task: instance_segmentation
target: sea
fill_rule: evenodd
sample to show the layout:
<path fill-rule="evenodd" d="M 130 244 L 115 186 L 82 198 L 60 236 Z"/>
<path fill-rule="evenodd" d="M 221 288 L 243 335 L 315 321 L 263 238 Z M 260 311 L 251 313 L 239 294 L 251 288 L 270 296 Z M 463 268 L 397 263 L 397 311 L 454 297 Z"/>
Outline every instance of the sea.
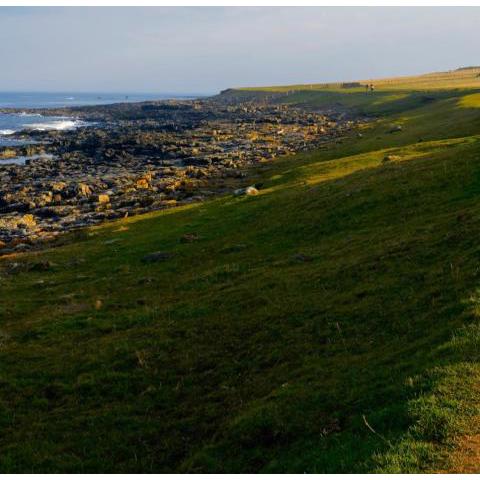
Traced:
<path fill-rule="evenodd" d="M 135 102 L 172 99 L 190 99 L 202 96 L 197 94 L 185 95 L 162 93 L 141 94 L 137 93 L 90 93 L 54 92 L 43 93 L 37 92 L 0 92 L 0 108 L 12 108 L 29 110 L 94 105 L 101 105 L 128 102 Z M 0 146 L 6 146 L 25 145 L 27 141 L 15 137 L 16 133 L 23 130 L 71 130 L 87 125 L 79 119 L 69 117 L 44 115 L 25 111 L 21 111 L 17 113 L 0 113 Z"/>

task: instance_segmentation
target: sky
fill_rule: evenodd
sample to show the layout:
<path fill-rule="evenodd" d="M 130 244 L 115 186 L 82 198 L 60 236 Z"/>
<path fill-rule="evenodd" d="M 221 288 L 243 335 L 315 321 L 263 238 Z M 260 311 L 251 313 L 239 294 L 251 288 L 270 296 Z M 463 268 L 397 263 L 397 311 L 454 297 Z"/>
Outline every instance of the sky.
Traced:
<path fill-rule="evenodd" d="M 479 37 L 480 7 L 261 7 L 12 7 L 0 7 L 0 91 L 19 91 L 196 93 L 214 93 L 229 87 L 346 81 L 448 70 L 463 66 L 480 64 Z"/>

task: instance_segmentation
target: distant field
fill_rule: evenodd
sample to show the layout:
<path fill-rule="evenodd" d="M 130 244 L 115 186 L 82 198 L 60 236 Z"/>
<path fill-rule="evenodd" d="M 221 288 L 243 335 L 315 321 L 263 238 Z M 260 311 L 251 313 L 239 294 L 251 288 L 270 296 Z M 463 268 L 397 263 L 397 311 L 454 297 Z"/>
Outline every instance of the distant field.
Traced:
<path fill-rule="evenodd" d="M 368 79 L 351 82 L 345 82 L 346 84 L 358 82 L 363 85 L 368 84 L 373 84 L 376 90 L 384 91 L 399 90 L 435 90 L 459 88 L 480 88 L 480 66 L 444 72 L 432 73 L 423 75 L 373 79 Z M 280 92 L 285 92 L 311 90 L 325 90 L 341 92 L 345 93 L 351 91 L 365 91 L 364 87 L 354 88 L 342 88 L 343 83 L 306 84 L 282 86 L 239 88 L 239 90 L 246 90 Z"/>
<path fill-rule="evenodd" d="M 465 95 L 468 91 L 473 92 L 480 91 L 480 67 L 475 67 L 446 72 L 435 73 L 417 76 L 361 80 L 357 82 L 347 82 L 348 88 L 343 88 L 341 83 L 293 85 L 285 86 L 255 87 L 232 89 L 222 95 L 240 100 L 259 99 L 281 103 L 296 104 L 316 108 L 334 107 L 332 108 L 344 107 L 360 113 L 376 115 L 381 114 L 394 114 L 440 98 Z M 374 91 L 366 92 L 365 85 L 374 85 Z M 359 83 L 360 87 L 350 87 L 349 85 Z"/>
<path fill-rule="evenodd" d="M 43 251 L 0 258 L 0 472 L 279 472 L 312 473 L 476 471 L 471 451 L 480 434 L 480 102 L 475 70 L 377 81 L 373 96 L 347 89 L 299 86 L 296 93 L 269 101 L 292 101 L 312 108 L 334 104 L 376 114 L 374 121 L 321 149 L 259 165 L 245 184 L 263 183 L 259 195 L 251 197 L 226 196 L 184 208 L 152 213 L 77 232 L 65 238 L 60 246 Z M 143 256 L 158 251 L 169 253 L 162 262 L 146 263 Z M 266 92 L 288 92 L 294 87 L 273 87 Z"/>

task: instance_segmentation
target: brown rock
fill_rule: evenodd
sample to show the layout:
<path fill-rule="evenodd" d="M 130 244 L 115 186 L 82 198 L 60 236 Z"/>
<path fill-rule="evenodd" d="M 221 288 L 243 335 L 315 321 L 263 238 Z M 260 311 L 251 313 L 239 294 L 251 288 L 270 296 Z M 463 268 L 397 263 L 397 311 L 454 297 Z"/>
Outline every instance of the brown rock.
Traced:
<path fill-rule="evenodd" d="M 401 157 L 397 155 L 386 155 L 381 162 L 386 163 L 393 161 L 397 161 L 401 159 Z"/>
<path fill-rule="evenodd" d="M 67 184 L 64 182 L 55 182 L 51 184 L 51 187 L 54 193 L 57 193 L 62 191 L 66 188 Z"/>
<path fill-rule="evenodd" d="M 77 193 L 80 195 L 84 196 L 88 196 L 92 193 L 90 188 L 87 184 L 81 183 L 80 182 L 77 186 Z"/>
<path fill-rule="evenodd" d="M 97 197 L 97 202 L 100 203 L 109 203 L 110 199 L 109 195 L 105 194 L 99 194 Z"/>
<path fill-rule="evenodd" d="M 186 233 L 180 238 L 180 242 L 183 243 L 191 243 L 200 239 L 199 235 L 195 233 Z"/>
<path fill-rule="evenodd" d="M 36 222 L 35 217 L 31 214 L 25 214 L 21 219 L 19 223 L 19 225 L 28 227 L 32 227 L 36 226 Z"/>
<path fill-rule="evenodd" d="M 137 189 L 148 189 L 150 188 L 150 184 L 149 181 L 145 178 L 141 178 L 137 180 L 135 185 Z"/>

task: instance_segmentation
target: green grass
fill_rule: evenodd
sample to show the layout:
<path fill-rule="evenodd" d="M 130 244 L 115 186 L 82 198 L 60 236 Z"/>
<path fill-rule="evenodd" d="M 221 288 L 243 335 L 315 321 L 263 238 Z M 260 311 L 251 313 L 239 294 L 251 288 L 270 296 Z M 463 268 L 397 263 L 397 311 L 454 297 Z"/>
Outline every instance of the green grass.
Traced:
<path fill-rule="evenodd" d="M 324 149 L 264 164 L 251 174 L 265 185 L 257 197 L 225 197 L 197 205 L 132 218 L 74 234 L 57 247 L 42 252 L 3 258 L 0 263 L 0 472 L 430 472 L 446 467 L 455 436 L 475 431 L 479 397 L 480 231 L 480 113 L 478 95 L 468 89 L 443 93 L 426 103 L 418 96 L 397 97 L 397 108 L 362 130 L 362 139 L 355 132 Z M 142 256 L 155 251 L 173 252 L 175 256 L 161 263 L 142 263 Z M 200 239 L 191 243 L 180 242 L 185 233 L 196 233 Z M 402 132 L 389 133 L 392 124 L 404 126 Z M 383 163 L 386 154 L 397 156 L 399 160 Z M 52 264 L 44 270 L 38 264 L 46 259 Z"/>
<path fill-rule="evenodd" d="M 413 76 L 406 76 L 387 78 L 361 80 L 357 82 L 361 86 L 344 88 L 344 83 L 303 84 L 260 87 L 252 87 L 242 88 L 239 90 L 248 91 L 284 92 L 303 91 L 333 91 L 342 93 L 355 92 L 365 92 L 364 86 L 373 84 L 376 91 L 388 91 L 395 92 L 404 91 L 408 92 L 417 91 L 432 91 L 449 90 L 471 88 L 479 88 L 480 84 L 480 66 L 477 66 L 443 72 L 437 72 Z"/>
<path fill-rule="evenodd" d="M 341 107 L 368 115 L 389 115 L 396 114 L 431 103 L 437 100 L 450 98 L 457 99 L 465 96 L 468 92 L 475 93 L 480 91 L 480 67 L 476 67 L 446 72 L 442 72 L 417 76 L 369 80 L 359 81 L 361 85 L 371 84 L 375 85 L 375 91 L 366 93 L 364 86 L 351 88 L 343 88 L 341 83 L 296 85 L 284 86 L 239 88 L 229 91 L 224 95 L 242 99 L 249 99 L 258 97 L 270 99 L 276 102 L 305 106 L 312 108 Z"/>

